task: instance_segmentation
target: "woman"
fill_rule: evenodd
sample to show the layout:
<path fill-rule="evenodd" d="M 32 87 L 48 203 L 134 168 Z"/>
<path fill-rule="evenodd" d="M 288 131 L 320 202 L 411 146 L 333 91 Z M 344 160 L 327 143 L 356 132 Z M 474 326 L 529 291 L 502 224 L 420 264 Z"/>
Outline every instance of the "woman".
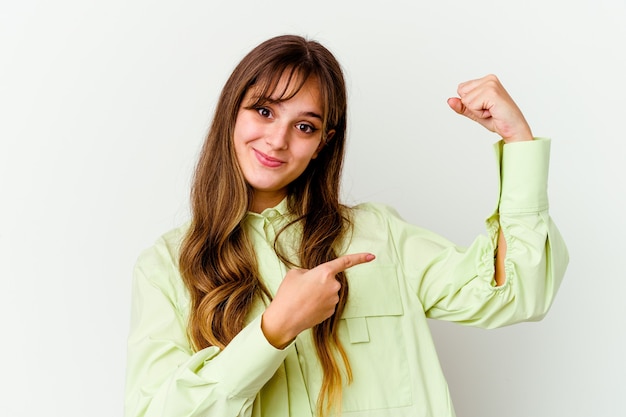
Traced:
<path fill-rule="evenodd" d="M 565 246 L 548 213 L 546 186 L 549 140 L 534 139 L 522 114 L 494 75 L 460 84 L 458 97 L 447 100 L 450 107 L 500 135 L 501 189 L 499 208 L 487 221 L 488 237 L 481 236 L 468 248 L 461 248 L 430 232 L 404 222 L 390 207 L 368 203 L 349 208 L 338 202 L 346 132 L 346 90 L 340 65 L 328 50 L 316 42 L 290 35 L 274 37 L 258 45 L 239 63 L 224 86 L 195 174 L 192 190 L 192 218 L 190 223 L 166 234 L 140 256 L 134 274 L 133 311 L 128 350 L 126 417 L 153 416 L 327 416 L 345 413 L 354 416 L 454 416 L 454 410 L 425 319 L 445 319 L 488 328 L 541 318 L 548 311 L 569 261 Z"/>

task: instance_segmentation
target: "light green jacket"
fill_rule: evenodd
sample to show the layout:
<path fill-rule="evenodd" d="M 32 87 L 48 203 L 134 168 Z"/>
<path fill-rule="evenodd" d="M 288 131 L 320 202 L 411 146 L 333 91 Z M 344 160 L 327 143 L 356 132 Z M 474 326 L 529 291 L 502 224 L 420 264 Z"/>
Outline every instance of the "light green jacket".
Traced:
<path fill-rule="evenodd" d="M 453 406 L 429 330 L 427 318 L 447 320 L 490 329 L 522 321 L 542 319 L 550 307 L 568 263 L 567 249 L 548 213 L 547 182 L 550 140 L 538 139 L 534 141 L 495 146 L 502 176 L 498 211 L 486 220 L 488 236 L 480 236 L 467 248 L 459 247 L 431 232 L 403 221 L 395 211 L 383 205 L 367 203 L 353 208 L 354 231 L 344 248 L 346 253 L 371 252 L 377 255 L 375 261 L 348 269 L 349 298 L 340 323 L 339 333 L 352 367 L 354 380 L 343 388 L 342 415 L 353 417 L 441 417 L 454 416 Z M 194 353 L 186 336 L 186 323 L 189 312 L 189 299 L 177 267 L 180 242 L 187 228 L 181 227 L 166 234 L 140 256 L 134 274 L 131 329 L 128 344 L 126 399 L 126 417 L 233 417 L 237 416 L 308 417 L 313 415 L 322 378 L 310 331 L 305 331 L 287 348 L 280 351 L 268 343 L 259 326 L 264 306 L 260 301 L 249 315 L 249 323 L 223 351 L 213 346 Z M 259 271 L 270 292 L 275 293 L 287 271 L 272 249 L 275 235 L 289 217 L 285 202 L 260 214 L 250 213 L 243 223 L 257 253 Z M 507 240 L 506 283 L 498 288 L 494 284 L 494 251 L 500 226 Z"/>

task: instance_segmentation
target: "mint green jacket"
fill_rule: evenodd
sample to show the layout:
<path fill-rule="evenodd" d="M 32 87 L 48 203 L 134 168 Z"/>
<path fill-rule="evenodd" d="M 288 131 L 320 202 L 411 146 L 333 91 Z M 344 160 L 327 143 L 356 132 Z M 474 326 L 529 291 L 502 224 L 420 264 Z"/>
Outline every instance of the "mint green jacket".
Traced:
<path fill-rule="evenodd" d="M 547 182 L 550 141 L 545 138 L 532 141 L 495 146 L 501 173 L 499 209 L 486 220 L 487 235 L 478 237 L 468 248 L 460 247 L 433 233 L 403 221 L 394 210 L 379 204 L 362 204 L 351 209 L 354 229 L 342 248 L 345 253 L 370 252 L 376 255 L 375 261 L 348 269 L 349 299 L 340 322 L 339 335 L 351 364 L 354 382 L 343 387 L 342 415 L 353 417 L 446 417 L 455 415 L 452 403 L 426 319 L 441 319 L 486 328 L 493 328 L 524 321 L 541 319 L 549 309 L 566 269 L 568 258 L 566 246 L 548 213 Z M 140 255 L 134 272 L 131 328 L 129 336 L 125 408 L 126 417 L 233 417 L 238 416 L 313 417 L 322 378 L 310 331 L 303 332 L 286 349 L 278 350 L 268 343 L 260 329 L 260 318 L 266 306 L 259 300 L 250 313 L 247 325 L 223 351 L 213 346 L 194 353 L 186 336 L 186 326 L 190 303 L 178 269 L 179 245 L 186 230 L 185 225 L 166 234 Z M 243 226 L 253 242 L 259 263 L 258 270 L 269 290 L 274 294 L 287 270 L 272 250 L 276 233 L 289 218 L 284 202 L 260 214 L 248 213 Z M 507 240 L 506 283 L 498 288 L 494 283 L 494 253 L 500 226 Z M 297 238 L 296 231 L 284 234 L 283 247 L 288 251 Z"/>

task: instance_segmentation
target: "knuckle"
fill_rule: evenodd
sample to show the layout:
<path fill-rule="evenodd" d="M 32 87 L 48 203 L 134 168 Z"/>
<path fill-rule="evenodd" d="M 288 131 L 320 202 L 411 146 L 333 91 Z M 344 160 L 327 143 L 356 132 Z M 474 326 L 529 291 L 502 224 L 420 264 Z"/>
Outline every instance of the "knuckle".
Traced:
<path fill-rule="evenodd" d="M 498 79 L 495 75 L 491 75 L 486 81 L 486 85 L 493 90 L 497 90 L 499 88 L 500 84 L 499 80 Z"/>
<path fill-rule="evenodd" d="M 320 268 L 319 270 L 323 276 L 326 276 L 333 275 L 333 272 L 332 267 L 327 264 L 323 264 L 318 267 Z"/>

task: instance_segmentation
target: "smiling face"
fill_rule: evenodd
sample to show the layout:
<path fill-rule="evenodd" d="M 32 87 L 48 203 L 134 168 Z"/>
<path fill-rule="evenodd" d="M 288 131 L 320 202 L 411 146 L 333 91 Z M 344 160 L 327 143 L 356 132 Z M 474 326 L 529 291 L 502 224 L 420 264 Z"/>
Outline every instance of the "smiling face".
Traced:
<path fill-rule="evenodd" d="M 276 205 L 286 196 L 288 185 L 302 174 L 311 160 L 315 158 L 327 140 L 331 138 L 334 131 L 323 134 L 323 113 L 322 102 L 317 79 L 310 77 L 293 97 L 283 101 L 278 97 L 271 96 L 257 105 L 259 90 L 253 86 L 249 89 L 244 97 L 236 119 L 234 134 L 234 144 L 237 160 L 245 178 L 254 191 L 251 210 L 257 212 Z M 281 96 L 289 97 L 298 85 L 293 82 L 287 85 L 287 77 L 282 77 L 274 91 L 285 92 Z"/>

